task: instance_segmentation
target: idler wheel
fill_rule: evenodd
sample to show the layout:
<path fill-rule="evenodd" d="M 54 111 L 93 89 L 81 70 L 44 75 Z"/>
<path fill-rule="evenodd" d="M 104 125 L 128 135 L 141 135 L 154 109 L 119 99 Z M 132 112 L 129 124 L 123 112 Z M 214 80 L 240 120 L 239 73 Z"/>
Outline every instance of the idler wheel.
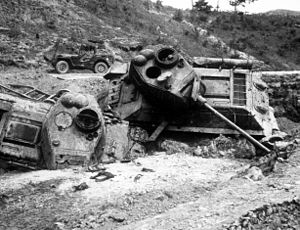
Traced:
<path fill-rule="evenodd" d="M 166 47 L 168 48 L 162 48 L 157 51 L 155 55 L 156 61 L 159 66 L 165 68 L 171 68 L 175 66 L 178 62 L 179 60 L 179 56 L 176 50 L 172 48 Z"/>

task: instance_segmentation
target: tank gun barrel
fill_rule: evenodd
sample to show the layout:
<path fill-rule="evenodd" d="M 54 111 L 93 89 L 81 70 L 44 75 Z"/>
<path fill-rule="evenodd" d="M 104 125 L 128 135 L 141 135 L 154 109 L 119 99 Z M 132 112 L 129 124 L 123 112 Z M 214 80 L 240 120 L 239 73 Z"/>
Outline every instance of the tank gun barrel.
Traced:
<path fill-rule="evenodd" d="M 220 58 L 214 58 L 198 57 L 194 57 L 193 60 L 193 66 L 196 67 L 213 68 L 217 68 L 221 67 L 224 69 L 238 68 L 247 69 L 252 69 L 254 65 L 255 66 L 264 64 L 263 63 L 263 62 L 255 60 L 236 59 L 224 58 L 226 59 Z"/>
<path fill-rule="evenodd" d="M 197 100 L 200 104 L 204 106 L 225 122 L 234 129 L 236 130 L 248 140 L 261 149 L 268 153 L 271 151 L 265 146 L 255 139 L 245 131 L 238 126 L 227 118 L 222 114 L 220 113 L 206 102 L 206 101 L 202 96 L 198 96 L 197 99 Z"/>

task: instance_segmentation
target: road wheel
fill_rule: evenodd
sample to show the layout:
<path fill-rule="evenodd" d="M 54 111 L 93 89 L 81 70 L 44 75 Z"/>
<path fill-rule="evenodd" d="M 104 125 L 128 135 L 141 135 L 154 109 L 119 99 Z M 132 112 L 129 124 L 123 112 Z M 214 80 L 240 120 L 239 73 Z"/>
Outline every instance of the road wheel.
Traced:
<path fill-rule="evenodd" d="M 60 74 L 64 74 L 68 72 L 69 70 L 69 66 L 68 62 L 64 61 L 65 60 L 61 60 L 57 62 L 55 66 L 56 71 Z"/>
<path fill-rule="evenodd" d="M 102 61 L 98 62 L 97 62 L 94 67 L 94 72 L 97 73 L 101 74 L 105 74 L 107 73 L 109 68 L 107 64 L 104 62 L 100 62 Z"/>

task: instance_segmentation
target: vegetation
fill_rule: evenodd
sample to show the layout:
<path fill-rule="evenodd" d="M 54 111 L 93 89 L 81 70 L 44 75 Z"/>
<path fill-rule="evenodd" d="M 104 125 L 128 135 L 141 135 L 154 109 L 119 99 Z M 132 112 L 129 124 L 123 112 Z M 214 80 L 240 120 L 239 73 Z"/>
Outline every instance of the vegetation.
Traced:
<path fill-rule="evenodd" d="M 238 15 L 230 13 L 220 13 L 215 18 L 215 19 L 207 28 L 210 32 L 218 36 L 233 48 L 250 54 L 264 61 L 268 64 L 277 69 L 298 68 L 300 64 L 299 60 L 300 46 L 300 31 L 296 25 L 300 22 L 300 18 L 295 16 L 289 16 L 267 15 L 263 14 L 255 15 Z"/>
<path fill-rule="evenodd" d="M 208 4 L 209 3 L 205 0 L 198 0 L 193 6 L 193 10 L 195 10 L 199 12 L 210 13 L 212 8 L 212 6 Z"/>
<path fill-rule="evenodd" d="M 184 15 L 183 17 L 183 13 L 181 9 L 177 9 L 174 14 L 173 17 L 173 19 L 179 22 L 182 22 Z"/>
<path fill-rule="evenodd" d="M 138 0 L 83 0 L 64 1 L 52 0 L 56 7 L 45 5 L 43 1 L 29 0 L 25 1 L 11 0 L 2 0 L 0 4 L 0 19 L 2 26 L 11 28 L 9 37 L 16 39 L 23 36 L 34 37 L 37 33 L 41 34 L 41 39 L 53 40 L 53 36 L 67 38 L 74 40 L 86 39 L 94 36 L 103 39 L 125 39 L 129 42 L 137 40 L 145 45 L 151 45 L 160 43 L 173 46 L 182 50 L 192 56 L 228 57 L 234 55 L 228 53 L 221 41 L 211 42 L 210 36 L 215 36 L 219 38 L 232 48 L 249 54 L 264 61 L 275 69 L 300 69 L 300 43 L 300 16 L 289 16 L 288 12 L 283 15 L 271 14 L 249 15 L 225 12 L 215 12 L 206 0 L 199 0 L 195 2 L 193 9 L 185 11 L 163 6 L 162 1 Z M 236 4 L 243 4 L 252 2 L 254 0 L 235 0 Z"/>
<path fill-rule="evenodd" d="M 234 11 L 237 12 L 237 7 L 240 6 L 244 6 L 242 7 L 246 6 L 244 4 L 246 3 L 250 3 L 258 0 L 230 0 L 229 3 L 230 5 L 234 7 Z"/>

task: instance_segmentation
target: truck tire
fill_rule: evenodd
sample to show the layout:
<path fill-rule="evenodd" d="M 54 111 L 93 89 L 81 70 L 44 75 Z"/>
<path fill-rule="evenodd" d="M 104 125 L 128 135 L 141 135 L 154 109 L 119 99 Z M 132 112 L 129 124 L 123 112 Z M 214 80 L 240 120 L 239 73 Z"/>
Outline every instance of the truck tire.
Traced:
<path fill-rule="evenodd" d="M 107 73 L 109 68 L 107 64 L 105 62 L 101 61 L 100 61 L 96 63 L 94 67 L 94 72 L 97 73 L 101 74 L 105 74 Z"/>
<path fill-rule="evenodd" d="M 57 62 L 55 66 L 56 71 L 58 72 L 56 73 L 63 74 L 64 74 L 68 72 L 69 70 L 69 66 L 68 62 L 64 60 L 61 60 Z"/>

